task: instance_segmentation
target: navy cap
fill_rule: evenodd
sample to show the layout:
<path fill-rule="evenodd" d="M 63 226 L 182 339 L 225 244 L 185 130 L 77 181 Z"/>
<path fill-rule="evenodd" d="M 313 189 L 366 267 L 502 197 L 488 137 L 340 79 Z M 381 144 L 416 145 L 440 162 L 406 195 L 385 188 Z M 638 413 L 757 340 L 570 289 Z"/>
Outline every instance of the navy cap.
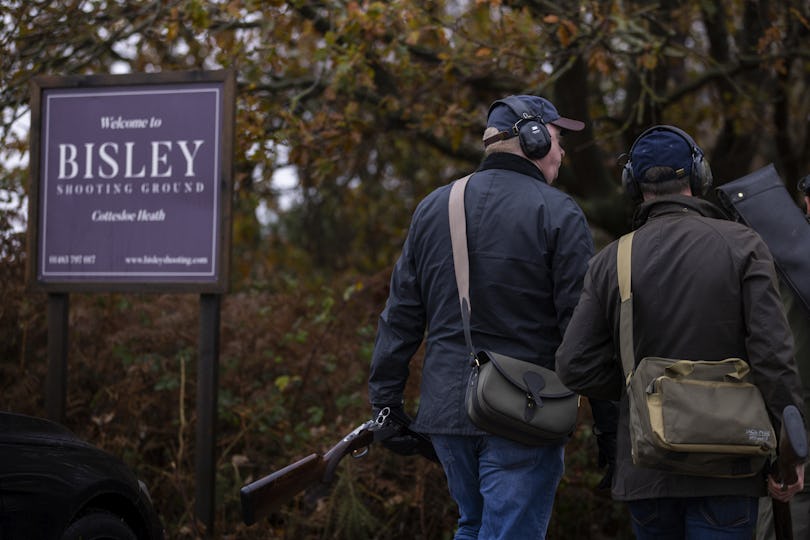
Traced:
<path fill-rule="evenodd" d="M 536 117 L 546 124 L 553 124 L 563 129 L 571 131 L 581 131 L 586 124 L 577 120 L 561 117 L 556 108 L 551 102 L 542 97 L 527 95 L 515 95 L 496 101 L 490 107 L 487 119 L 487 127 L 494 127 L 503 132 L 507 131 L 512 132 L 512 136 L 517 135 L 513 130 L 516 123 L 524 118 L 519 112 L 522 108 L 530 117 Z"/>
<path fill-rule="evenodd" d="M 633 146 L 629 157 L 634 178 L 639 182 L 647 181 L 644 176 L 646 171 L 652 167 L 671 167 L 675 173 L 675 177 L 669 177 L 655 178 L 659 181 L 672 180 L 690 175 L 693 163 L 692 149 L 687 141 L 680 135 L 673 131 L 665 129 L 656 129 L 637 140 Z"/>

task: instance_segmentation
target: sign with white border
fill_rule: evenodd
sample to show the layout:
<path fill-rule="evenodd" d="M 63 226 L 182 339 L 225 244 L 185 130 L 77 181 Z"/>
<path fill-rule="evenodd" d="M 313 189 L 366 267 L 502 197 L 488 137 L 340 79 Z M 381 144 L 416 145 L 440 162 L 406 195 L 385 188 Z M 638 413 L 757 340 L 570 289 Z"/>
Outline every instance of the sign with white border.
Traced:
<path fill-rule="evenodd" d="M 233 71 L 212 71 L 73 77 L 38 77 L 32 82 L 31 169 L 31 191 L 29 201 L 29 283 L 49 291 L 81 290 L 223 292 L 227 289 L 229 259 L 235 81 Z"/>

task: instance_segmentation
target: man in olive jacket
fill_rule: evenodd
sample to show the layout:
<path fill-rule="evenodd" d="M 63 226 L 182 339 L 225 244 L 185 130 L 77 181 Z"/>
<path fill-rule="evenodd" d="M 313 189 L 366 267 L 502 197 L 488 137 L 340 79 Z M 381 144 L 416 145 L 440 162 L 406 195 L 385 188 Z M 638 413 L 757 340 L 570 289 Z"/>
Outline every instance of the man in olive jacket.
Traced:
<path fill-rule="evenodd" d="M 719 209 L 698 197 L 711 185 L 711 172 L 701 150 L 687 133 L 671 126 L 656 126 L 644 132 L 632 146 L 623 177 L 625 187 L 640 205 L 634 217 L 635 234 L 632 251 L 632 287 L 634 302 L 634 340 L 636 360 L 648 356 L 704 360 L 740 357 L 749 363 L 755 384 L 759 387 L 778 432 L 783 408 L 790 403 L 802 409 L 801 385 L 793 355 L 793 340 L 780 303 L 772 257 L 759 236 L 746 226 L 726 220 Z M 627 501 L 635 533 L 639 539 L 750 539 L 756 525 L 758 497 L 765 494 L 766 480 L 763 473 L 749 478 L 710 478 L 669 473 L 634 465 L 631 457 L 627 399 L 618 350 L 620 296 L 617 283 L 617 242 L 611 243 L 591 260 L 585 279 L 583 292 L 556 355 L 557 372 L 568 387 L 590 398 L 621 399 L 617 443 L 617 459 L 612 485 L 613 499 Z M 802 480 L 781 490 L 770 478 L 768 486 L 773 497 L 786 501 L 801 488 Z"/>

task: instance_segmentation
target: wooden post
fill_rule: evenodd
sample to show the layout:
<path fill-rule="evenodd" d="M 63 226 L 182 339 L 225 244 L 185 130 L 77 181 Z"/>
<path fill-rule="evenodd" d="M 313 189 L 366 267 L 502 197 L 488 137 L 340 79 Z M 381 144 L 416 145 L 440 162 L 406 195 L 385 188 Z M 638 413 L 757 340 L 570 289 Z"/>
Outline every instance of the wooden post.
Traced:
<path fill-rule="evenodd" d="M 47 320 L 48 335 L 47 339 L 48 369 L 46 378 L 45 399 L 46 416 L 50 419 L 60 423 L 64 423 L 65 417 L 67 382 L 68 330 L 69 306 L 69 295 L 65 293 L 48 293 Z"/>
<path fill-rule="evenodd" d="M 195 508 L 198 522 L 205 526 L 205 538 L 213 538 L 215 515 L 215 466 L 216 462 L 215 449 L 217 426 L 218 388 L 218 370 L 220 311 L 221 296 L 217 294 L 201 294 L 200 299 L 200 321 L 199 354 L 197 385 L 196 478 L 197 479 Z"/>

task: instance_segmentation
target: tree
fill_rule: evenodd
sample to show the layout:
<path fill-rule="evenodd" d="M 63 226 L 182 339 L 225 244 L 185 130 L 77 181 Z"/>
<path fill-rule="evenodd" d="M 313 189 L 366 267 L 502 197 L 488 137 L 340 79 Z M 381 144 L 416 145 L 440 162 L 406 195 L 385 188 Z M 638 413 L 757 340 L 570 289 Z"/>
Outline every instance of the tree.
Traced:
<path fill-rule="evenodd" d="M 599 239 L 608 240 L 628 229 L 630 208 L 621 191 L 619 158 L 645 128 L 657 123 L 672 123 L 691 133 L 706 152 L 717 183 L 729 181 L 772 161 L 790 188 L 810 167 L 810 63 L 810 7 L 805 0 L 657 0 L 424 0 L 59 0 L 0 0 L 0 256 L 9 307 L 0 313 L 5 359 L 19 358 L 19 370 L 26 374 L 25 356 L 44 354 L 36 345 L 43 316 L 24 297 L 21 285 L 27 173 L 29 84 L 34 76 L 233 68 L 238 80 L 234 173 L 233 284 L 235 308 L 222 347 L 240 361 L 221 383 L 239 385 L 223 398 L 227 421 L 244 424 L 227 433 L 229 450 L 259 447 L 258 439 L 245 442 L 245 431 L 258 425 L 272 435 L 277 449 L 287 447 L 273 421 L 303 437 L 324 414 L 365 411 L 356 381 L 327 377 L 338 368 L 350 372 L 368 346 L 372 312 L 383 306 L 385 277 L 400 250 L 414 205 L 429 191 L 471 171 L 479 163 L 485 116 L 491 102 L 511 93 L 536 93 L 550 98 L 564 115 L 586 121 L 587 130 L 566 136 L 567 162 L 558 185 L 578 198 Z M 108 334 L 97 346 L 145 379 L 181 357 L 182 329 L 169 334 L 143 329 L 148 351 L 112 323 L 113 315 L 148 321 L 167 316 L 114 297 L 80 305 L 85 311 L 104 316 L 103 328 L 79 342 L 86 348 Z M 293 169 L 298 183 L 291 206 L 272 178 L 278 170 Z M 363 291 L 372 307 L 360 310 L 335 291 Z M 293 374 L 282 356 L 304 360 L 303 372 Z M 324 391 L 342 405 L 325 412 L 320 396 Z M 327 340 L 339 321 L 341 341 Z M 293 388 L 295 411 L 283 411 Z M 423 514 L 423 530 L 430 529 L 431 515 Z M 311 426 L 300 418 L 303 410 L 313 418 Z M 349 314 L 334 315 L 335 304 Z M 256 415 L 259 400 L 268 407 Z M 7 371 L 18 366 L 0 362 Z"/>
<path fill-rule="evenodd" d="M 38 74 L 205 69 L 227 67 L 237 69 L 239 84 L 236 159 L 236 274 L 246 279 L 268 274 L 268 267 L 301 271 L 292 261 L 326 271 L 381 268 L 392 262 L 415 202 L 429 190 L 474 167 L 480 158 L 480 138 L 487 105 L 507 93 L 537 93 L 550 97 L 566 115 L 587 120 L 588 129 L 567 138 L 569 165 L 560 184 L 581 199 L 593 224 L 617 235 L 626 226 L 615 159 L 643 129 L 654 123 L 674 123 L 692 133 L 706 151 L 718 181 L 728 181 L 772 161 L 789 183 L 808 169 L 808 68 L 810 16 L 806 2 L 569 1 L 301 1 L 289 2 L 174 0 L 169 2 L 100 0 L 57 2 L 5 1 L 4 6 L 2 106 L 4 153 L 25 153 L 25 136 L 8 128 L 26 113 L 29 81 Z M 281 210 L 271 178 L 275 170 L 293 164 L 300 186 L 300 201 L 290 212 Z M 265 232 L 255 221 L 255 209 L 261 203 L 279 218 Z M 25 187 L 4 175 L 10 191 L 23 192 Z"/>

